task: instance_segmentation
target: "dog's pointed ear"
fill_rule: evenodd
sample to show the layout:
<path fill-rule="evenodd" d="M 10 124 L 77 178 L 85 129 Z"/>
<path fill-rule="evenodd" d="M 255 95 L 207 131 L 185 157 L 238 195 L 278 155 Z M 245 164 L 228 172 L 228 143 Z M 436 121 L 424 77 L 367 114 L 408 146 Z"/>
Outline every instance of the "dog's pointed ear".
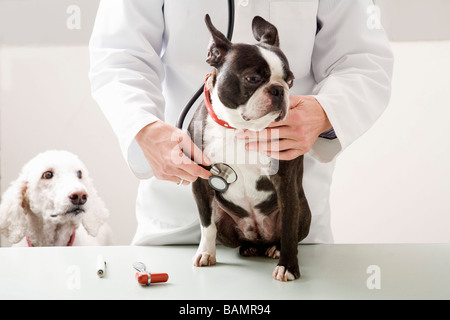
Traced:
<path fill-rule="evenodd" d="M 279 40 L 277 28 L 266 20 L 259 16 L 255 16 L 252 22 L 252 28 L 253 34 L 256 40 L 262 43 L 265 43 L 269 45 L 279 47 Z"/>
<path fill-rule="evenodd" d="M 90 236 L 97 237 L 100 227 L 106 222 L 109 217 L 109 212 L 105 204 L 98 194 L 96 190 L 93 186 L 93 183 L 91 179 L 89 179 L 88 184 L 88 192 L 89 194 L 87 202 L 88 208 L 84 214 L 83 213 L 82 224 Z"/>
<path fill-rule="evenodd" d="M 210 44 L 208 48 L 208 52 L 206 62 L 212 66 L 217 68 L 222 65 L 226 55 L 231 48 L 233 44 L 227 39 L 225 35 L 216 29 L 212 23 L 210 17 L 207 13 L 205 17 L 205 22 L 209 31 L 211 32 L 212 38 Z"/>
<path fill-rule="evenodd" d="M 0 208 L 0 232 L 13 244 L 17 243 L 25 237 L 27 223 L 26 218 L 27 210 L 25 210 L 29 205 L 26 195 L 27 187 L 27 183 L 22 174 L 18 179 L 11 183 L 10 187 L 5 192 L 2 196 Z"/>

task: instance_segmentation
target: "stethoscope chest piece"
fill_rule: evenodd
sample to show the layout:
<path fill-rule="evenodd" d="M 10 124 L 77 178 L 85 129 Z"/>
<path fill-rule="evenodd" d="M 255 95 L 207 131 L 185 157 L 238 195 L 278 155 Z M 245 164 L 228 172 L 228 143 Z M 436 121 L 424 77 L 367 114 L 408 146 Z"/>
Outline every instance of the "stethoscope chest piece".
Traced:
<path fill-rule="evenodd" d="M 210 172 L 213 174 L 208 180 L 209 185 L 215 190 L 219 192 L 224 192 L 228 189 L 229 185 L 237 180 L 237 176 L 235 171 L 228 165 L 223 163 L 218 163 L 211 166 Z"/>

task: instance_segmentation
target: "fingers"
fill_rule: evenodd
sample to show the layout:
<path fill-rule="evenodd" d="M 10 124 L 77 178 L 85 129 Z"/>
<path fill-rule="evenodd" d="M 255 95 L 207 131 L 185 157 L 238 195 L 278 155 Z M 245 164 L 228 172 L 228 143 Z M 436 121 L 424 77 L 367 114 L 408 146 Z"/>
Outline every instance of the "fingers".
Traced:
<path fill-rule="evenodd" d="M 291 149 L 283 151 L 276 152 L 278 151 L 267 151 L 266 153 L 269 157 L 280 160 L 284 160 L 289 161 L 287 160 L 292 160 L 306 153 L 306 152 L 303 151 L 299 149 Z"/>
<path fill-rule="evenodd" d="M 308 144 L 297 136 L 294 136 L 292 129 L 287 126 L 281 126 L 276 128 L 268 128 L 259 132 L 249 131 L 245 131 L 237 133 L 237 138 L 250 140 L 246 145 L 246 149 L 250 151 L 258 151 L 263 153 L 272 158 L 282 160 L 291 160 L 308 152 L 310 148 Z"/>
<path fill-rule="evenodd" d="M 281 139 L 283 140 L 263 141 L 259 140 L 259 141 L 250 142 L 246 145 L 246 149 L 250 151 L 258 151 L 269 152 L 274 151 L 278 152 L 293 149 L 295 148 L 295 141 L 290 139 Z"/>
<path fill-rule="evenodd" d="M 193 141 L 186 135 L 180 136 L 178 147 L 173 150 L 177 153 L 174 158 L 177 169 L 185 172 L 189 175 L 196 177 L 200 177 L 204 179 L 208 179 L 211 175 L 211 173 L 197 164 L 202 164 L 207 166 L 211 165 L 210 160 L 203 153 L 201 149 L 197 147 Z"/>
<path fill-rule="evenodd" d="M 168 166 L 162 169 L 160 173 L 156 178 L 169 181 L 179 184 L 181 180 L 183 180 L 182 185 L 188 185 L 193 182 L 197 180 L 198 176 L 204 179 L 208 179 L 211 175 L 211 173 L 197 165 L 197 164 L 186 158 L 187 160 L 191 161 L 191 164 L 184 164 L 178 165 Z"/>
<path fill-rule="evenodd" d="M 182 184 L 186 185 L 194 181 L 199 177 L 207 179 L 211 175 L 208 170 L 204 169 L 195 163 L 191 158 L 200 163 L 210 165 L 210 160 L 205 157 L 202 152 L 192 141 L 187 134 L 175 127 L 160 121 L 156 121 L 146 126 L 136 135 L 136 139 L 143 151 L 146 158 L 149 163 L 156 178 L 173 182 L 179 184 L 182 178 Z"/>
<path fill-rule="evenodd" d="M 193 182 L 199 177 L 204 179 L 208 179 L 211 175 L 209 171 L 203 168 L 189 158 L 180 147 L 176 146 L 173 151 L 171 157 L 170 162 L 164 172 L 166 176 L 166 180 L 178 182 L 180 178 L 184 180 L 188 183 Z M 174 178 L 167 179 L 167 176 L 174 176 Z M 200 157 L 201 160 L 201 154 Z"/>
<path fill-rule="evenodd" d="M 167 176 L 163 175 L 158 178 L 159 179 L 176 183 L 178 185 L 180 185 L 181 180 L 182 181 L 182 185 L 188 185 L 193 181 L 189 181 L 185 179 L 183 179 L 177 176 Z"/>
<path fill-rule="evenodd" d="M 288 127 L 286 126 L 279 126 L 281 127 L 271 128 L 267 128 L 260 131 L 243 130 L 239 131 L 235 134 L 238 139 L 246 139 L 251 140 L 256 139 L 260 141 L 264 141 L 275 140 L 280 139 L 280 137 L 286 137 L 289 132 Z"/>
<path fill-rule="evenodd" d="M 197 177 L 200 177 L 204 179 L 208 179 L 211 175 L 211 173 L 207 170 L 203 168 L 196 163 L 185 156 L 183 162 L 179 164 L 178 168 L 177 168 L 180 173 L 180 177 L 184 179 L 182 175 L 186 176 L 186 179 L 192 182 L 195 181 Z"/>
<path fill-rule="evenodd" d="M 204 155 L 202 151 L 191 139 L 187 134 L 183 134 L 183 135 L 179 137 L 179 145 L 181 149 L 187 155 L 196 163 L 202 164 L 207 166 L 211 165 L 211 161 Z"/>
<path fill-rule="evenodd" d="M 195 162 L 189 158 L 190 154 L 195 158 L 200 160 L 199 163 L 209 164 L 209 160 L 202 152 L 192 141 L 187 134 L 177 130 L 173 135 L 170 141 L 166 142 L 167 153 L 158 162 L 158 169 L 154 171 L 155 176 L 159 179 L 173 182 L 179 184 L 182 180 L 182 185 L 187 185 L 195 181 L 200 177 L 207 180 L 211 175 L 211 173 L 200 166 Z"/>
<path fill-rule="evenodd" d="M 292 109 L 302 105 L 305 101 L 305 99 L 307 99 L 310 97 L 306 96 L 294 95 L 290 95 L 289 98 L 289 109 Z"/>
<path fill-rule="evenodd" d="M 281 139 L 283 140 L 271 141 L 261 141 L 251 142 L 247 144 L 246 149 L 252 151 L 258 151 L 263 153 L 272 158 L 280 160 L 290 160 L 294 159 L 303 154 L 307 152 L 304 148 L 299 147 L 296 141 L 289 139 Z"/>

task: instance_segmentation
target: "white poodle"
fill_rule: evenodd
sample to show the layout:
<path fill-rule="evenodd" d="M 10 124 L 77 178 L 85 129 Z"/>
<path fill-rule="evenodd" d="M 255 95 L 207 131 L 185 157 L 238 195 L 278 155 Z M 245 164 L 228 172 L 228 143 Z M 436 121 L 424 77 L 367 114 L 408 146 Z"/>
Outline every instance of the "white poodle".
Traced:
<path fill-rule="evenodd" d="M 52 150 L 37 155 L 24 166 L 17 180 L 13 181 L 2 197 L 0 208 L 0 230 L 15 246 L 53 246 L 108 245 L 111 241 L 111 232 L 109 227 L 106 223 L 109 213 L 96 191 L 86 168 L 77 156 L 67 151 L 60 151 Z"/>

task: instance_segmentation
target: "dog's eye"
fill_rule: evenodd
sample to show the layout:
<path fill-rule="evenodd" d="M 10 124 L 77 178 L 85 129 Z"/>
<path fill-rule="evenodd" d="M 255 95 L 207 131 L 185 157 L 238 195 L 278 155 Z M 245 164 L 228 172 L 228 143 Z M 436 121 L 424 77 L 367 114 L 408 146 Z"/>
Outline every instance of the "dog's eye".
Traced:
<path fill-rule="evenodd" d="M 248 76 L 244 79 L 247 79 L 245 80 L 252 84 L 256 84 L 260 82 L 261 80 L 261 78 L 257 76 Z"/>
<path fill-rule="evenodd" d="M 293 79 L 289 79 L 287 82 L 287 83 L 290 89 L 293 85 Z"/>
<path fill-rule="evenodd" d="M 295 78 L 292 72 L 288 72 L 288 74 L 286 76 L 286 82 L 290 89 L 293 85 L 293 83 Z"/>
<path fill-rule="evenodd" d="M 42 178 L 43 179 L 52 179 L 53 177 L 53 172 L 51 171 L 47 171 L 43 173 Z"/>
<path fill-rule="evenodd" d="M 82 172 L 83 171 L 79 170 L 77 172 L 77 177 L 80 179 L 82 179 Z"/>

